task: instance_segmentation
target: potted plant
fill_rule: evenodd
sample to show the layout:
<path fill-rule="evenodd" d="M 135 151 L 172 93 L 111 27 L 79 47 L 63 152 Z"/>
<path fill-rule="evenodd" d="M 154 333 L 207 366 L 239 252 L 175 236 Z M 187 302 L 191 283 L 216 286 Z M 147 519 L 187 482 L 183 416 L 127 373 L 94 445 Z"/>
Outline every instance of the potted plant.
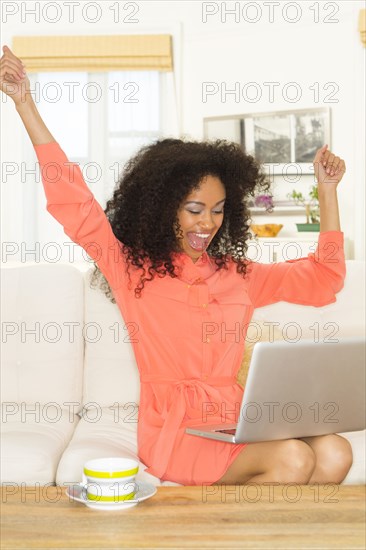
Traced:
<path fill-rule="evenodd" d="M 295 202 L 296 205 L 303 205 L 305 208 L 306 219 L 306 223 L 297 223 L 296 226 L 298 231 L 320 231 L 320 216 L 318 194 L 318 189 L 317 185 L 311 185 L 310 190 L 308 198 L 306 199 L 301 192 L 294 190 L 290 193 L 287 194 L 287 197 Z"/>

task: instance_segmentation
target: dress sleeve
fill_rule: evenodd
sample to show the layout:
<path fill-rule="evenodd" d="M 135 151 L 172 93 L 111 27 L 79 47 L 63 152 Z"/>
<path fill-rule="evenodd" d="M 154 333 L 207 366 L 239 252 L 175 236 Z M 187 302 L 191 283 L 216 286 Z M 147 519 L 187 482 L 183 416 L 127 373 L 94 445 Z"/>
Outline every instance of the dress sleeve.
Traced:
<path fill-rule="evenodd" d="M 33 145 L 40 165 L 42 181 L 47 201 L 46 210 L 63 226 L 65 234 L 73 241 L 81 246 L 96 263 L 112 288 L 117 290 L 126 280 L 126 261 L 121 249 L 121 243 L 115 236 L 107 216 L 84 181 L 81 171 L 77 163 L 70 162 L 58 143 L 54 141 L 46 144 Z"/>
<path fill-rule="evenodd" d="M 316 251 L 302 258 L 269 264 L 250 262 L 248 272 L 248 294 L 255 308 L 271 304 L 275 302 L 282 301 L 305 305 L 320 307 L 336 301 L 335 295 L 343 288 L 346 271 L 346 266 L 344 252 L 344 234 L 340 231 L 326 231 L 320 233 Z"/>

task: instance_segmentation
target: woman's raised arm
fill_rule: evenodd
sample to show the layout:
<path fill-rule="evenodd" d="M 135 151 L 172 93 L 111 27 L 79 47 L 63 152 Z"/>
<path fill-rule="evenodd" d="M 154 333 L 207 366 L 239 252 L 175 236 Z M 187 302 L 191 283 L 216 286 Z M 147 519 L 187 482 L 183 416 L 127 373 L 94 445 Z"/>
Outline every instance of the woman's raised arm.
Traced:
<path fill-rule="evenodd" d="M 6 45 L 2 48 L 4 53 L 0 61 L 0 89 L 12 98 L 21 117 L 32 142 L 40 167 L 43 184 L 47 201 L 46 210 L 63 226 L 65 234 L 70 237 L 72 241 L 80 245 L 97 263 L 113 290 L 123 286 L 126 281 L 126 263 L 120 247 L 121 244 L 115 236 L 111 226 L 102 208 L 86 184 L 81 171 L 77 163 L 70 162 L 67 156 L 58 143 L 49 131 L 39 114 L 30 92 L 30 83 L 28 77 L 22 74 L 22 67 L 21 60 L 14 55 Z"/>
<path fill-rule="evenodd" d="M 13 101 L 31 140 L 33 145 L 38 145 L 45 144 L 56 141 L 45 124 L 38 111 L 30 92 L 30 81 L 25 71 L 25 67 L 21 60 L 13 54 L 9 47 L 5 45 L 2 49 L 4 53 L 0 59 L 0 87 L 1 91 L 10 97 Z"/>

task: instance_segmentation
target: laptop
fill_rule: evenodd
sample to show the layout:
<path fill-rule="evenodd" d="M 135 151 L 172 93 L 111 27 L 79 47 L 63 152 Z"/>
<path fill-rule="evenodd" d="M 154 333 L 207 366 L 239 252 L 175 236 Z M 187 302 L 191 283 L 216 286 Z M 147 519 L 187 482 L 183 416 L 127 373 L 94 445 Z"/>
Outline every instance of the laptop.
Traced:
<path fill-rule="evenodd" d="M 334 341 L 325 341 L 317 342 L 311 339 L 300 340 L 295 343 L 286 341 L 258 342 L 254 347 L 237 423 L 229 423 L 222 409 L 216 414 L 216 418 L 221 415 L 222 424 L 209 423 L 209 414 L 202 425 L 193 425 L 185 430 L 189 434 L 232 443 L 249 443 L 356 431 L 366 429 L 365 392 L 366 383 L 365 372 L 365 338 L 353 337 Z"/>

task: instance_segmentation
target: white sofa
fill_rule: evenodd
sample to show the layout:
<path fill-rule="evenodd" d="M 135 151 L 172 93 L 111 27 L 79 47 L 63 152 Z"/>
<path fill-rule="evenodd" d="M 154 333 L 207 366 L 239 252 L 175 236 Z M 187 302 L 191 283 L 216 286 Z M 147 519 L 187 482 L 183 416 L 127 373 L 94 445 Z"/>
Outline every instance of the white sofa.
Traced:
<path fill-rule="evenodd" d="M 10 263 L 2 268 L 2 296 L 1 439 L 1 483 L 50 484 L 62 485 L 81 481 L 82 465 L 89 459 L 104 456 L 137 457 L 137 425 L 139 394 L 139 381 L 137 368 L 126 328 L 117 306 L 111 303 L 101 291 L 89 288 L 89 279 L 92 268 L 86 263 L 87 269 L 70 264 Z M 303 338 L 314 338 L 314 325 L 318 323 L 320 338 L 365 335 L 365 271 L 363 262 L 348 260 L 345 285 L 335 303 L 319 308 L 282 302 L 255 310 L 253 320 L 278 322 L 277 328 L 284 330 L 287 323 L 298 324 Z M 354 461 L 350 471 L 343 483 L 352 484 L 365 483 L 365 431 L 343 434 L 352 444 Z M 146 465 L 140 463 L 138 478 L 159 485 L 179 485 L 173 481 L 161 483 L 159 479 L 145 472 Z"/>

